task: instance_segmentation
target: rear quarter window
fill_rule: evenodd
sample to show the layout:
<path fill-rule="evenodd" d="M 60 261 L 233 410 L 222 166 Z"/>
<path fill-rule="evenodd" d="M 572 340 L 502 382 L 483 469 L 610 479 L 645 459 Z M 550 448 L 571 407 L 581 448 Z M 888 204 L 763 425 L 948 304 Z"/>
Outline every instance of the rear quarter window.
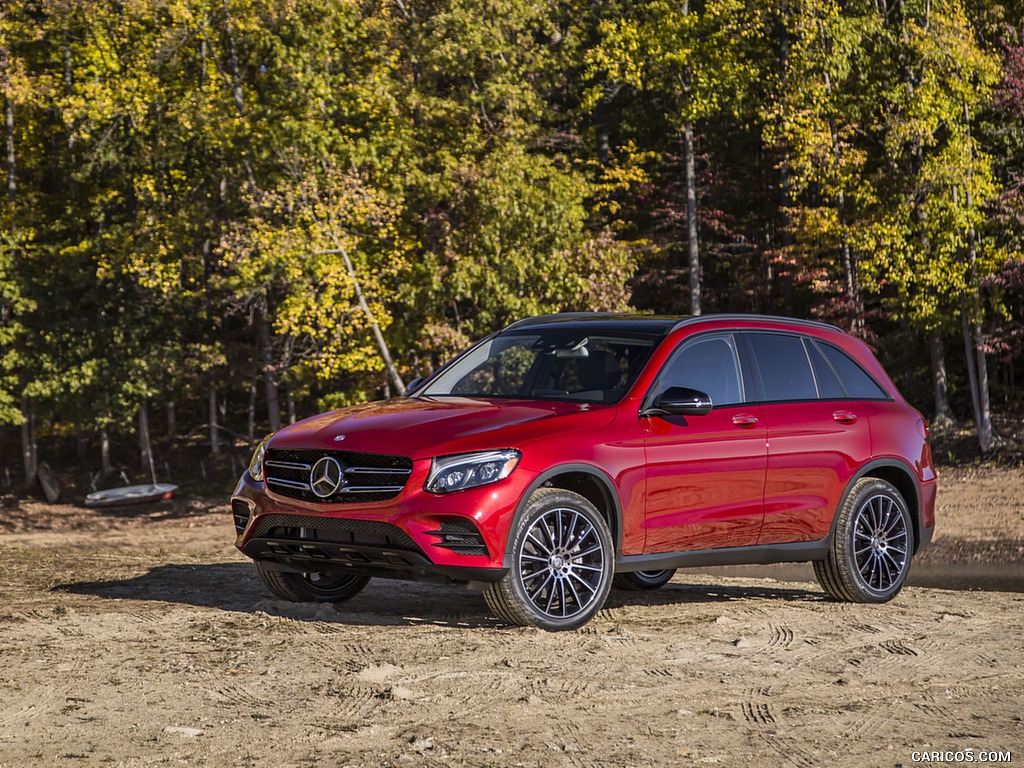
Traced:
<path fill-rule="evenodd" d="M 817 346 L 822 352 L 836 373 L 849 398 L 865 400 L 886 400 L 890 399 L 888 394 L 862 367 L 843 352 L 827 343 L 817 342 Z"/>
<path fill-rule="evenodd" d="M 825 400 L 842 400 L 847 398 L 846 393 L 831 365 L 827 361 L 816 345 L 809 339 L 805 339 L 805 344 L 812 366 L 818 388 L 819 398 Z"/>

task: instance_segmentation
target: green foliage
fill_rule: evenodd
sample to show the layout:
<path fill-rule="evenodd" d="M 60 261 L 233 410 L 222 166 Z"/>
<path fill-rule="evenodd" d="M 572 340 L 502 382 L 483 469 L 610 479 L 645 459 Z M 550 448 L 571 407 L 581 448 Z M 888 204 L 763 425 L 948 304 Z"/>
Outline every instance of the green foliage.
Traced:
<path fill-rule="evenodd" d="M 283 363 L 291 387 L 316 379 L 360 381 L 358 377 L 380 371 L 382 364 L 369 336 L 369 320 L 356 304 L 355 287 L 340 250 L 344 249 L 356 265 L 362 290 L 378 323 L 387 326 L 391 318 L 381 299 L 406 260 L 405 249 L 396 242 L 394 202 L 381 195 L 356 174 L 311 169 L 272 192 L 261 192 L 249 202 L 249 216 L 239 222 L 223 241 L 224 264 L 229 270 L 223 287 L 245 307 L 257 306 L 269 321 L 287 356 Z"/>
<path fill-rule="evenodd" d="M 609 85 L 622 84 L 665 100 L 677 126 L 698 121 L 725 111 L 737 112 L 738 105 L 760 74 L 755 63 L 747 54 L 758 42 L 757 10 L 741 0 L 712 0 L 690 10 L 681 9 L 679 3 L 653 0 L 629 5 L 621 15 L 603 19 L 598 24 L 599 44 L 590 49 L 586 58 L 590 77 L 597 81 L 588 91 L 583 106 L 591 108 L 603 97 Z"/>
<path fill-rule="evenodd" d="M 522 315 L 565 310 L 675 309 L 682 213 L 680 137 L 685 125 L 696 135 L 703 270 L 709 306 L 838 317 L 828 303 L 842 297 L 847 317 L 879 312 L 916 330 L 950 325 L 964 292 L 974 291 L 1021 244 L 1019 57 L 1001 46 L 1020 13 L 982 0 L 802 0 L 775 7 L 743 0 L 529 3 L 518 0 L 432 0 L 378 4 L 338 0 L 65 0 L 59 3 L 6 0 L 0 7 L 3 196 L 0 207 L 0 423 L 19 423 L 23 398 L 33 401 L 44 431 L 124 429 L 143 402 L 163 399 L 205 406 L 211 387 L 233 403 L 248 402 L 253 381 L 277 380 L 305 411 L 384 395 L 386 378 L 369 317 L 381 327 L 404 376 L 422 375 L 469 342 Z M 360 309 L 357 283 L 371 312 Z"/>
<path fill-rule="evenodd" d="M 979 247 L 974 263 L 968 256 L 968 239 L 984 223 L 985 208 L 997 194 L 989 160 L 973 133 L 975 120 L 987 101 L 998 74 L 998 60 L 978 43 L 961 3 L 954 0 L 938 3 L 903 2 L 893 13 L 882 14 L 874 3 L 839 4 L 828 0 L 817 0 L 796 6 L 787 23 L 794 40 L 781 96 L 771 116 L 769 138 L 785 147 L 795 205 L 790 211 L 795 242 L 790 250 L 804 263 L 838 264 L 837 255 L 844 244 L 851 250 L 859 288 L 883 298 L 891 311 L 926 329 L 940 325 L 959 304 L 959 297 L 996 264 L 991 248 Z"/>

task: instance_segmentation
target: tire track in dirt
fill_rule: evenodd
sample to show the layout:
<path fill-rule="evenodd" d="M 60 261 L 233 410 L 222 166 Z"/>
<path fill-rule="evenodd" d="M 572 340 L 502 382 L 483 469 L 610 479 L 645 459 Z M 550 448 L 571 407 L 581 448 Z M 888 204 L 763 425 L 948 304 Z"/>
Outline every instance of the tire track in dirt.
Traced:
<path fill-rule="evenodd" d="M 908 641 L 900 639 L 886 640 L 879 646 L 888 653 L 899 656 L 919 657 L 920 653 L 910 645 Z"/>
<path fill-rule="evenodd" d="M 382 697 L 382 689 L 352 685 L 342 683 L 329 686 L 324 690 L 323 695 L 337 702 L 332 711 L 339 719 L 348 720 L 357 720 L 366 718 L 378 710 Z"/>
<path fill-rule="evenodd" d="M 747 722 L 759 728 L 766 727 L 773 727 L 776 723 L 776 718 L 771 704 L 766 702 L 750 701 L 746 701 L 741 704 L 742 715 Z"/>
<path fill-rule="evenodd" d="M 998 747 L 1021 734 L 1023 603 L 1009 595 L 914 588 L 884 607 L 835 604 L 796 586 L 755 579 L 708 579 L 689 589 L 675 583 L 654 596 L 618 598 L 577 633 L 546 633 L 528 628 L 499 628 L 461 592 L 381 582 L 380 599 L 355 598 L 352 609 L 271 603 L 249 582 L 237 586 L 245 599 L 224 599 L 225 582 L 207 583 L 201 563 L 236 562 L 216 548 L 223 534 L 191 530 L 174 541 L 199 553 L 182 569 L 180 551 L 161 552 L 141 528 L 123 543 L 147 554 L 112 576 L 108 562 L 96 557 L 62 559 L 55 576 L 41 571 L 37 547 L 10 548 L 1 579 L 14 585 L 0 625 L 0 766 L 49 768 L 73 758 L 137 765 L 173 762 L 216 765 L 396 765 L 497 768 L 517 764 L 558 768 L 759 764 L 806 767 L 907 764 L 911 740 L 938 745 L 969 738 Z M 91 584 L 144 575 L 169 565 L 177 583 L 157 585 L 178 603 L 140 594 L 154 580 L 136 579 L 136 594 L 68 590 L 57 595 L 67 614 L 55 613 L 51 582 Z M 162 736 L 167 725 L 201 727 L 200 737 Z M 86 753 L 87 744 L 103 744 L 102 753 Z"/>
<path fill-rule="evenodd" d="M 210 690 L 211 697 L 218 703 L 234 707 L 249 709 L 272 709 L 276 706 L 273 700 L 263 695 L 254 692 L 245 687 L 237 685 L 231 685 Z"/>
<path fill-rule="evenodd" d="M 928 697 L 929 701 L 918 702 L 914 702 L 913 706 L 930 718 L 938 718 L 947 721 L 953 720 L 955 716 L 951 708 L 943 705 L 934 703 L 934 697 Z"/>
<path fill-rule="evenodd" d="M 857 737 L 866 739 L 875 737 L 883 728 L 891 723 L 891 721 L 887 713 L 880 712 L 873 708 L 869 708 L 865 717 L 856 718 L 851 733 Z"/>
<path fill-rule="evenodd" d="M 769 625 L 771 632 L 771 636 L 768 642 L 768 647 L 773 649 L 782 650 L 786 650 L 793 644 L 795 637 L 795 633 L 793 629 L 787 626 L 774 625 Z"/>

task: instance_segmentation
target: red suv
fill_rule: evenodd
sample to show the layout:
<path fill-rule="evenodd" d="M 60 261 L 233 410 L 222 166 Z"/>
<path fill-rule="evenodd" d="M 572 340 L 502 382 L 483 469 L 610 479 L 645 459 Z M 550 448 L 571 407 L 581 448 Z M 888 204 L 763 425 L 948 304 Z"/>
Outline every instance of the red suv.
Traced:
<path fill-rule="evenodd" d="M 611 588 L 655 589 L 667 583 L 680 566 L 811 561 L 823 590 L 838 601 L 885 602 L 901 591 L 914 554 L 931 541 L 936 485 L 925 422 L 901 395 L 866 345 L 830 325 L 772 317 L 731 315 L 673 318 L 608 314 L 559 314 L 521 320 L 479 342 L 400 397 L 320 414 L 286 428 L 261 443 L 232 497 L 238 549 L 253 559 L 263 583 L 279 597 L 297 601 L 345 601 L 359 592 L 372 576 L 463 583 L 482 588 L 489 606 L 506 622 L 556 630 L 580 627 L 601 608 Z"/>

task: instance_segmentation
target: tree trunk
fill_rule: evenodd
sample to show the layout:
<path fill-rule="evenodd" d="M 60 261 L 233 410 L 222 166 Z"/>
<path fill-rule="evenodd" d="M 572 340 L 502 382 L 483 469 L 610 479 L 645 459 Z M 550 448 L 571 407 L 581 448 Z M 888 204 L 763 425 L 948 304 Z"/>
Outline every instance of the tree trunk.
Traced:
<path fill-rule="evenodd" d="M 279 431 L 282 425 L 281 418 L 279 393 L 274 362 L 268 320 L 260 313 L 256 319 L 260 350 L 262 360 L 265 397 L 267 406 L 270 431 L 275 432 Z"/>
<path fill-rule="evenodd" d="M 841 192 L 837 198 L 837 206 L 839 222 L 843 232 L 841 247 L 841 257 L 844 273 L 844 291 L 846 302 L 847 323 L 851 332 L 856 333 L 861 329 L 863 314 L 856 288 L 853 253 L 845 233 L 846 226 L 845 209 L 845 195 Z"/>
<path fill-rule="evenodd" d="M 101 428 L 101 438 L 100 442 L 101 452 L 101 477 L 105 478 L 113 473 L 113 466 L 111 460 L 109 431 L 107 427 Z"/>
<path fill-rule="evenodd" d="M 296 408 L 294 397 L 291 391 L 289 390 L 286 397 L 288 420 L 289 424 L 293 424 L 297 421 Z"/>
<path fill-rule="evenodd" d="M 30 398 L 22 395 L 21 404 L 22 418 L 21 435 L 24 475 L 24 485 L 27 490 L 34 485 L 38 471 L 38 453 L 35 426 L 35 407 Z M 5 147 L 5 158 L 7 182 L 7 196 L 12 208 L 17 198 L 17 187 L 13 100 L 9 96 L 4 97 Z M 0 73 L 4 77 L 5 94 L 9 91 L 10 54 L 6 47 L 0 50 Z M 20 376 L 20 382 L 23 390 L 26 383 L 25 376 Z"/>
<path fill-rule="evenodd" d="M 972 326 L 973 345 L 976 354 L 979 404 L 979 418 L 978 422 L 979 446 L 983 453 L 989 452 L 995 447 L 997 438 L 991 416 L 989 384 L 986 358 L 983 346 L 983 335 L 981 323 L 976 321 Z"/>
<path fill-rule="evenodd" d="M 175 437 L 177 431 L 176 424 L 176 409 L 174 401 L 168 401 L 166 405 L 167 432 L 167 436 L 171 438 Z"/>
<path fill-rule="evenodd" d="M 36 414 L 34 404 L 30 398 L 23 396 L 21 402 L 22 417 L 21 432 L 22 451 L 24 471 L 24 485 L 26 490 L 34 485 L 38 472 L 38 451 L 36 433 Z"/>
<path fill-rule="evenodd" d="M 215 386 L 211 384 L 208 392 L 209 430 L 210 448 L 212 454 L 220 454 L 219 431 L 217 400 L 217 390 Z"/>
<path fill-rule="evenodd" d="M 848 327 L 850 331 L 855 333 L 862 329 L 863 311 L 856 285 L 855 264 L 853 251 L 847 236 L 847 221 L 845 192 L 841 189 L 836 196 L 835 203 L 837 222 L 841 230 L 840 257 L 843 270 L 843 283 Z M 838 128 L 835 117 L 830 114 L 828 121 L 832 153 L 832 160 L 836 175 L 840 175 L 842 155 Z M 827 96 L 831 99 L 833 94 L 831 78 L 826 71 L 824 78 Z M 825 37 L 822 23 L 818 21 L 818 26 L 823 42 Z"/>
<path fill-rule="evenodd" d="M 687 263 L 689 274 L 690 312 L 694 316 L 701 314 L 701 283 L 698 239 L 697 202 L 693 124 L 686 120 L 682 129 L 684 155 L 685 179 L 687 243 Z M 690 88 L 692 73 L 690 66 L 685 66 L 680 76 L 680 84 L 687 100 L 691 98 Z M 689 0 L 683 0 L 679 9 L 682 16 L 689 15 Z"/>
<path fill-rule="evenodd" d="M 968 298 L 966 292 L 961 298 L 961 328 L 965 349 L 966 365 L 972 401 L 972 407 L 976 426 L 981 424 L 981 410 L 978 389 L 978 383 L 976 369 L 976 361 L 970 329 Z"/>
<path fill-rule="evenodd" d="M 972 376 L 972 393 L 974 401 L 979 447 L 982 453 L 987 453 L 995 447 L 997 437 L 991 419 L 990 398 L 986 360 L 982 344 L 983 337 L 981 320 L 982 312 L 978 288 L 977 263 L 977 236 L 974 226 L 969 226 L 967 233 L 967 250 L 969 269 L 969 298 L 970 318 L 964 316 L 965 341 L 970 341 L 967 353 L 969 367 L 976 367 L 976 378 Z M 968 136 L 968 181 L 973 179 L 973 156 L 970 111 L 966 101 L 963 106 L 963 113 Z M 969 182 L 966 186 L 966 200 L 968 210 L 973 210 L 973 193 L 972 186 Z M 973 350 L 976 366 L 970 366 Z"/>
<path fill-rule="evenodd" d="M 933 383 L 934 401 L 935 406 L 932 426 L 937 429 L 945 429 L 953 427 L 955 424 L 949 400 L 948 382 L 941 333 L 935 329 L 929 332 L 929 345 Z"/>
<path fill-rule="evenodd" d="M 791 217 L 788 212 L 794 205 L 792 193 L 792 184 L 788 168 L 789 158 L 788 152 L 784 150 L 779 153 L 780 177 L 780 197 L 782 205 L 778 213 L 780 220 L 780 242 L 784 253 L 789 253 L 794 243 Z M 788 265 L 778 270 L 782 286 L 783 305 L 787 314 L 792 314 L 794 310 L 794 279 L 792 266 Z M 770 290 L 773 280 L 769 273 L 768 285 Z M 766 262 L 771 270 L 771 260 L 766 258 Z"/>
<path fill-rule="evenodd" d="M 6 134 L 5 144 L 6 154 L 7 192 L 10 203 L 14 203 L 17 195 L 16 163 L 14 126 L 14 113 L 13 100 L 9 97 L 4 98 L 4 118 Z M 0 54 L 0 65 L 2 69 L 5 81 L 8 81 L 9 64 L 9 54 L 6 48 Z"/>
<path fill-rule="evenodd" d="M 250 446 L 255 445 L 255 433 L 256 411 L 258 387 L 257 386 L 257 376 L 254 375 L 250 381 L 249 390 L 249 397 L 247 419 L 247 438 Z"/>
<path fill-rule="evenodd" d="M 359 279 L 347 250 L 341 244 L 336 234 L 332 233 L 336 248 L 331 250 L 319 251 L 319 253 L 337 253 L 342 256 L 347 270 L 352 281 L 358 304 L 370 322 L 371 330 L 381 355 L 387 374 L 399 393 L 403 393 L 406 388 L 394 364 L 389 348 L 377 322 L 364 296 Z"/>
<path fill-rule="evenodd" d="M 794 206 L 790 169 L 790 155 L 788 146 L 780 146 L 778 156 L 780 206 L 778 210 L 780 230 L 779 239 L 784 253 L 788 254 L 794 243 L 792 220 L 789 212 Z M 788 0 L 783 0 L 777 7 L 779 15 L 779 23 L 776 38 L 778 42 L 778 75 L 782 91 L 786 92 L 788 88 L 788 71 L 791 54 L 791 38 L 788 26 L 790 8 Z M 783 305 L 787 314 L 792 314 L 794 310 L 794 279 L 792 267 L 788 265 L 778 271 L 782 283 Z M 770 291 L 773 280 L 769 274 L 768 286 Z M 771 270 L 771 259 L 766 261 Z"/>
<path fill-rule="evenodd" d="M 977 302 L 977 296 L 975 292 L 969 296 L 965 294 L 962 307 L 962 330 L 964 339 L 966 359 L 976 426 L 978 434 L 979 448 L 983 454 L 995 448 L 997 437 L 991 419 L 990 400 L 986 359 L 982 345 L 982 328 L 980 322 L 968 319 L 969 309 L 973 303 Z"/>
<path fill-rule="evenodd" d="M 143 471 L 151 471 L 153 464 L 153 460 L 150 430 L 148 406 L 148 401 L 143 401 L 138 412 L 139 432 L 140 459 Z"/>
<path fill-rule="evenodd" d="M 683 128 L 684 154 L 686 185 L 687 260 L 689 272 L 690 311 L 691 315 L 701 315 L 701 284 L 699 255 L 695 166 L 693 128 L 691 124 L 686 124 Z"/>

